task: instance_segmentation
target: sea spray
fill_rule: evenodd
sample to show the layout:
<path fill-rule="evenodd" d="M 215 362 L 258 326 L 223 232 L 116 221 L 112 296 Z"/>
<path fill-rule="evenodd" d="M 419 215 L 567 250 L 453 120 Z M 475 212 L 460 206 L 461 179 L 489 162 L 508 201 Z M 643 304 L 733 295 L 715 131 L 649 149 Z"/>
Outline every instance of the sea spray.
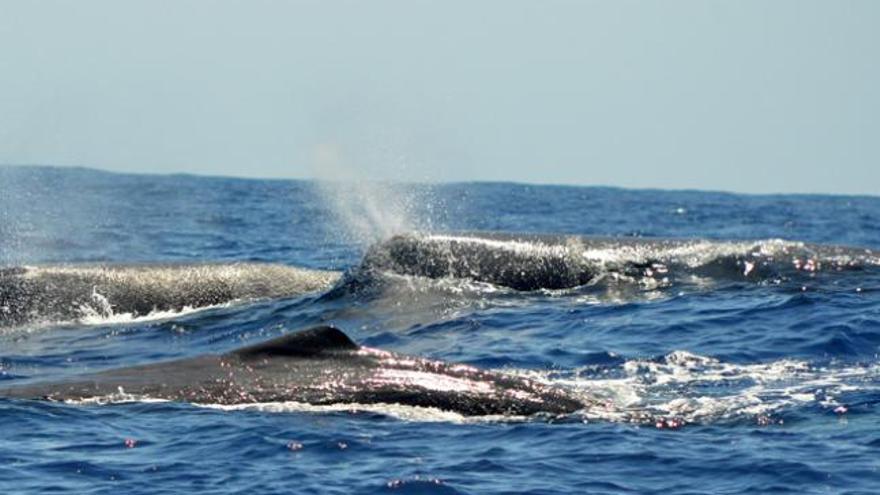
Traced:
<path fill-rule="evenodd" d="M 413 193 L 404 186 L 389 183 L 371 182 L 363 180 L 355 181 L 322 181 L 318 183 L 320 194 L 330 209 L 337 223 L 343 229 L 340 233 L 343 240 L 364 246 L 376 241 L 390 237 L 395 234 L 412 230 L 415 224 L 412 218 Z"/>
<path fill-rule="evenodd" d="M 56 261 L 72 261 L 69 247 L 91 239 L 105 225 L 116 225 L 128 219 L 120 218 L 118 203 L 107 199 L 104 195 L 86 193 L 91 190 L 104 190 L 116 178 L 111 174 L 97 170 L 79 169 L 73 175 L 61 167 L 0 166 L 0 253 L 0 266 L 42 261 L 49 259 Z M 52 253 L 52 246 L 63 247 Z"/>
<path fill-rule="evenodd" d="M 434 212 L 441 210 L 436 203 L 430 186 L 376 180 L 361 169 L 344 160 L 338 146 L 325 144 L 317 147 L 314 154 L 314 167 L 317 177 L 318 192 L 341 229 L 337 234 L 343 241 L 364 247 L 397 234 L 414 230 L 429 230 L 434 224 Z"/>

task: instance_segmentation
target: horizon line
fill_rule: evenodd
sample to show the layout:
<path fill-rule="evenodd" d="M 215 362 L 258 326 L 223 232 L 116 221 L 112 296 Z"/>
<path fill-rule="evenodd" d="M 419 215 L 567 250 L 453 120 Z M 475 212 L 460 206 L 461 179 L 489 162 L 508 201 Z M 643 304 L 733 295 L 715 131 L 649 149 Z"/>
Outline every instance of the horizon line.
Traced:
<path fill-rule="evenodd" d="M 635 187 L 601 184 L 538 182 L 531 182 L 511 180 L 488 180 L 484 179 L 466 180 L 406 181 L 363 179 L 365 182 L 419 186 L 440 185 L 493 184 L 544 187 L 611 189 L 630 191 L 685 193 L 706 193 L 758 197 L 786 196 L 791 197 L 820 196 L 829 197 L 880 198 L 880 193 L 793 192 L 751 192 L 717 189 L 701 189 L 689 187 L 677 188 L 649 187 Z M 74 164 L 0 163 L 0 168 L 18 168 L 71 169 L 118 175 L 141 176 L 163 176 L 170 177 L 177 176 L 220 179 L 230 179 L 252 181 L 287 181 L 310 182 L 352 182 L 356 180 L 311 178 L 305 177 L 254 176 L 227 175 L 222 173 L 176 172 L 123 171 L 109 169 L 91 165 Z"/>

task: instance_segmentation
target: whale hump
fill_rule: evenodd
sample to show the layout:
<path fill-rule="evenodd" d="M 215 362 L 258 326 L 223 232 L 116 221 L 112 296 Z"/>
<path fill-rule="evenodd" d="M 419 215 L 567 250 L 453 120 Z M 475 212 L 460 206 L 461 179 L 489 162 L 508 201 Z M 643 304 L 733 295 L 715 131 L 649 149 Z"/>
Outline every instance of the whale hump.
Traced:
<path fill-rule="evenodd" d="M 249 359 L 274 356 L 299 357 L 314 357 L 326 352 L 356 350 L 360 347 L 352 341 L 345 333 L 335 327 L 323 325 L 311 328 L 291 334 L 286 335 L 232 352 L 231 354 L 242 359 Z"/>

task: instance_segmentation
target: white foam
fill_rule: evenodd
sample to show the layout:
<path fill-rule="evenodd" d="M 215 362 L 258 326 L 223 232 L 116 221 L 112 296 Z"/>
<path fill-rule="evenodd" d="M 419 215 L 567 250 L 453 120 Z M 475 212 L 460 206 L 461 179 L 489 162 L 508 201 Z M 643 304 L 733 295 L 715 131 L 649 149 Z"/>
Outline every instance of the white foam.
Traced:
<path fill-rule="evenodd" d="M 94 308 L 89 305 L 82 305 L 78 308 L 79 316 L 74 319 L 62 320 L 37 320 L 25 324 L 0 328 L 0 335 L 13 335 L 21 333 L 27 334 L 44 330 L 51 327 L 84 326 L 118 325 L 125 324 L 135 324 L 168 320 L 208 310 L 229 307 L 242 301 L 232 301 L 226 303 L 196 307 L 186 306 L 178 310 L 154 310 L 146 314 L 138 315 L 128 312 L 105 312 Z"/>
<path fill-rule="evenodd" d="M 241 301 L 231 301 L 226 303 L 197 307 L 185 306 L 178 310 L 155 310 L 143 315 L 138 315 L 128 312 L 115 313 L 111 307 L 108 312 L 105 308 L 96 309 L 88 305 L 81 305 L 78 309 L 81 316 L 75 320 L 75 323 L 85 325 L 106 325 L 149 322 L 174 318 L 199 312 L 214 309 L 229 307 Z"/>
<path fill-rule="evenodd" d="M 274 413 L 303 413 L 312 414 L 347 413 L 351 414 L 370 413 L 378 414 L 405 421 L 423 422 L 470 423 L 493 422 L 519 422 L 528 420 L 528 417 L 522 416 L 491 415 L 472 417 L 453 412 L 430 407 L 412 406 L 393 403 L 381 403 L 365 404 L 355 403 L 319 405 L 293 401 L 280 401 L 276 402 L 263 402 L 236 404 L 223 404 L 197 403 L 192 406 L 225 411 L 254 411 Z M 116 393 L 99 397 L 71 400 L 67 400 L 63 403 L 74 405 L 97 405 L 102 406 L 116 404 L 147 403 L 160 403 L 173 402 L 165 399 L 158 399 L 148 396 L 127 393 L 121 389 Z"/>
<path fill-rule="evenodd" d="M 116 393 L 108 395 L 81 399 L 77 399 L 65 400 L 63 403 L 77 405 L 105 405 L 114 404 L 137 403 L 154 403 L 171 402 L 166 399 L 160 399 L 138 394 L 128 394 L 121 386 Z"/>
<path fill-rule="evenodd" d="M 585 412 L 588 417 L 613 421 L 628 417 L 630 412 L 645 413 L 655 417 L 677 417 L 689 422 L 707 422 L 778 413 L 788 408 L 817 404 L 829 408 L 840 405 L 840 394 L 860 390 L 880 390 L 880 363 L 834 367 L 816 367 L 804 361 L 785 359 L 767 363 L 743 364 L 725 363 L 713 358 L 676 350 L 658 361 L 629 360 L 610 377 L 598 376 L 596 368 L 586 368 L 572 372 L 535 373 L 519 371 L 525 375 L 549 383 L 577 390 L 585 396 L 604 399 L 605 407 L 593 408 Z"/>
<path fill-rule="evenodd" d="M 366 412 L 379 414 L 403 420 L 422 422 L 441 422 L 462 423 L 469 419 L 458 413 L 433 408 L 380 403 L 374 404 L 344 404 L 316 405 L 292 401 L 284 402 L 272 402 L 229 405 L 211 404 L 200 404 L 198 406 L 227 411 L 234 411 L 245 410 L 278 413 L 311 413 L 320 414 L 344 412 L 353 414 Z"/>

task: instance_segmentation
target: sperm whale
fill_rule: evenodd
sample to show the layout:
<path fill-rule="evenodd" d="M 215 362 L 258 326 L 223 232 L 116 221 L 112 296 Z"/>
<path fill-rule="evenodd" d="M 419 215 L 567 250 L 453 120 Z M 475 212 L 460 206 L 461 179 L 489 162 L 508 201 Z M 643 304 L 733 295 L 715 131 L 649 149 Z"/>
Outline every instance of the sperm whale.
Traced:
<path fill-rule="evenodd" d="M 465 278 L 525 291 L 541 289 L 566 289 L 591 283 L 609 275 L 634 280 L 697 276 L 736 280 L 755 280 L 771 277 L 857 269 L 880 266 L 880 253 L 864 248 L 814 244 L 776 239 L 755 241 L 724 241 L 701 239 L 669 239 L 626 237 L 597 237 L 486 232 L 438 234 L 416 232 L 396 235 L 370 247 L 358 270 L 367 273 L 381 271 L 432 278 Z"/>
<path fill-rule="evenodd" d="M 313 270 L 277 264 L 249 263 L 198 263 L 194 264 L 86 264 L 42 265 L 0 268 L 0 327 L 38 321 L 68 321 L 82 316 L 84 311 L 104 313 L 128 313 L 138 317 L 156 310 L 179 310 L 185 307 L 195 308 L 238 300 L 287 297 L 327 289 L 340 277 L 336 272 Z"/>
<path fill-rule="evenodd" d="M 397 235 L 370 246 L 359 265 L 352 267 L 342 285 L 374 280 L 372 274 L 388 272 L 419 277 L 471 279 L 523 291 L 572 288 L 605 280 L 663 284 L 705 277 L 729 281 L 796 280 L 803 275 L 880 267 L 880 253 L 864 248 L 813 244 L 784 240 L 726 241 L 699 239 L 668 239 L 501 233 L 456 233 L 436 234 L 415 232 Z M 0 268 L 0 327 L 38 321 L 71 321 L 88 314 L 109 315 L 123 313 L 139 316 L 158 310 L 178 310 L 188 307 L 195 308 L 238 300 L 287 297 L 328 290 L 340 279 L 341 272 L 313 270 L 276 264 L 248 263 L 202 263 L 198 264 L 150 264 L 130 265 L 98 264 L 42 265 Z"/>
<path fill-rule="evenodd" d="M 60 401 L 72 401 L 111 396 L 122 393 L 144 398 L 163 399 L 201 404 L 240 404 L 291 401 L 319 405 L 342 404 L 397 404 L 435 408 L 468 416 L 501 415 L 566 414 L 585 408 L 590 401 L 567 390 L 511 374 L 481 370 L 471 366 L 402 355 L 382 350 L 358 346 L 342 330 L 329 326 L 319 326 L 220 355 L 210 355 L 111 370 L 61 381 L 0 388 L 0 397 Z"/>

